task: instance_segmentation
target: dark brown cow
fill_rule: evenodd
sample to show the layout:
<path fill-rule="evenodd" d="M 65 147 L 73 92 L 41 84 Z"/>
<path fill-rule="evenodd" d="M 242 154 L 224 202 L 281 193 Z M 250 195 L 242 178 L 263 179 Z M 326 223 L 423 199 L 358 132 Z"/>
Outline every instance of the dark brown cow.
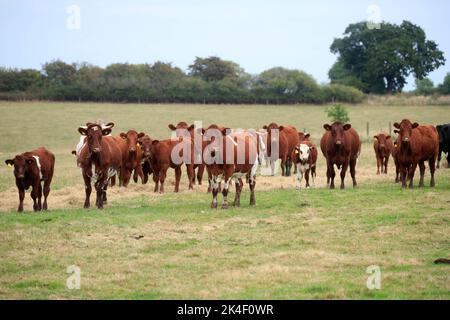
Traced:
<path fill-rule="evenodd" d="M 327 161 L 327 183 L 332 190 L 335 186 L 334 182 L 335 174 L 334 164 L 341 170 L 340 174 L 341 178 L 341 189 L 345 188 L 344 180 L 348 167 L 350 167 L 350 171 L 353 182 L 353 187 L 357 186 L 355 175 L 356 175 L 356 167 L 357 159 L 360 153 L 361 147 L 361 142 L 358 133 L 352 128 L 350 124 L 343 124 L 339 122 L 335 122 L 331 125 L 327 124 L 324 125 L 325 132 L 322 137 L 320 144 L 322 152 Z"/>
<path fill-rule="evenodd" d="M 380 174 L 380 167 L 381 169 L 381 173 L 387 174 L 387 170 L 389 159 L 393 146 L 392 139 L 391 141 L 391 136 L 386 133 L 380 133 L 375 135 L 373 145 L 377 162 L 377 174 Z"/>
<path fill-rule="evenodd" d="M 268 125 L 264 125 L 262 128 L 267 130 L 267 154 L 270 159 L 272 168 L 276 160 L 281 159 L 282 176 L 290 176 L 291 172 L 292 162 L 291 155 L 295 148 L 299 143 L 299 135 L 297 129 L 293 126 L 288 125 L 284 126 L 279 126 L 275 123 L 271 123 Z M 272 143 L 278 144 L 279 154 L 278 159 L 275 159 L 275 155 L 272 155 Z M 274 136 L 272 136 L 272 130 L 278 130 L 278 140 L 274 134 Z"/>
<path fill-rule="evenodd" d="M 140 145 L 140 147 L 142 151 L 142 159 L 141 163 L 143 175 L 143 184 L 146 184 L 148 181 L 148 176 L 154 173 L 151 167 L 151 159 L 150 161 L 151 152 L 150 152 L 152 145 L 152 140 L 149 135 L 144 135 L 146 136 L 140 138 L 138 141 Z"/>
<path fill-rule="evenodd" d="M 143 138 L 146 134 L 142 132 L 138 133 L 134 130 L 130 130 L 125 133 L 123 132 L 119 134 L 121 138 L 126 141 L 127 149 L 122 154 L 121 182 L 122 186 L 127 187 L 129 183 L 131 176 L 132 172 L 135 171 L 135 175 L 139 176 L 143 183 L 144 177 L 141 164 L 142 160 L 142 150 L 139 144 L 138 139 Z M 137 181 L 137 177 L 134 177 L 136 183 Z"/>
<path fill-rule="evenodd" d="M 181 175 L 181 168 L 185 154 L 184 155 L 184 150 L 190 153 L 187 157 L 188 157 L 190 163 L 186 163 L 186 166 L 189 184 L 189 189 L 193 189 L 193 176 L 194 178 L 193 165 L 194 153 L 191 147 L 192 143 L 190 138 L 185 137 L 183 138 L 160 140 L 152 140 L 148 158 L 149 159 L 151 168 L 153 172 L 153 179 L 155 183 L 154 192 L 158 192 L 158 183 L 159 185 L 159 193 L 164 193 L 164 184 L 167 173 L 168 167 L 175 169 L 175 187 L 174 192 L 178 192 Z M 180 159 L 174 159 L 172 155 L 174 148 L 180 149 L 178 155 Z"/>
<path fill-rule="evenodd" d="M 203 160 L 203 151 L 207 144 L 202 138 L 202 128 L 198 128 L 196 132 L 194 124 L 189 126 L 186 122 L 180 122 L 175 126 L 169 123 L 168 127 L 173 131 L 175 131 L 177 137 L 181 137 L 187 134 L 191 137 L 193 143 L 195 159 L 194 168 L 194 177 L 195 175 L 195 169 L 197 169 L 197 173 L 196 175 L 198 184 L 202 186 L 202 181 L 205 168 L 205 164 Z M 195 137 L 197 137 L 198 141 L 195 145 Z M 195 177 L 193 182 L 195 183 Z"/>
<path fill-rule="evenodd" d="M 309 179 L 309 175 L 311 172 L 311 175 L 313 186 L 315 186 L 316 166 L 318 155 L 317 147 L 312 143 L 308 140 L 304 140 L 295 148 L 291 157 L 293 160 L 293 162 L 297 169 L 297 189 L 301 189 L 301 182 L 303 178 L 303 175 L 305 175 L 306 184 L 306 188 L 310 188 Z"/>
<path fill-rule="evenodd" d="M 204 134 L 210 141 L 204 152 L 211 157 L 206 162 L 207 169 L 211 182 L 213 199 L 211 205 L 212 208 L 217 208 L 217 196 L 221 185 L 223 198 L 222 207 L 224 209 L 228 208 L 228 200 L 227 202 L 228 191 L 231 181 L 234 180 L 236 188 L 236 193 L 233 206 L 240 206 L 240 196 L 243 186 L 242 177 L 246 176 L 250 189 L 250 206 L 255 205 L 255 198 L 256 172 L 259 164 L 258 141 L 256 131 L 254 134 L 247 132 L 241 132 L 232 134 L 230 129 L 226 128 L 219 129 L 216 125 L 215 128 L 209 128 Z M 221 184 L 223 180 L 224 185 Z"/>
<path fill-rule="evenodd" d="M 23 203 L 25 195 L 25 190 L 28 190 L 30 186 L 32 187 L 31 196 L 33 200 L 33 211 L 48 210 L 47 199 L 50 192 L 50 187 L 54 171 L 55 157 L 53 153 L 42 147 L 37 149 L 17 155 L 13 159 L 9 159 L 4 162 L 9 166 L 13 166 L 16 183 L 19 194 L 19 204 L 18 211 L 23 212 Z M 44 195 L 44 201 L 41 205 L 42 192 Z M 43 189 L 41 183 L 43 180 Z"/>
<path fill-rule="evenodd" d="M 86 144 L 81 150 L 78 157 L 78 163 L 81 168 L 85 186 L 85 192 L 86 196 L 84 208 L 90 208 L 90 195 L 92 190 L 91 183 L 92 178 L 96 179 L 95 185 L 96 193 L 96 204 L 99 209 L 103 209 L 103 203 L 107 202 L 106 193 L 109 179 L 113 176 L 120 172 L 122 164 L 122 151 L 116 142 L 124 139 L 108 136 L 112 130 L 111 128 L 104 128 L 100 125 L 96 124 L 88 123 L 86 127 L 79 127 L 78 131 L 82 135 L 87 137 Z"/>
<path fill-rule="evenodd" d="M 439 138 L 438 133 L 435 127 L 430 125 L 420 125 L 417 123 L 412 123 L 407 118 L 398 123 L 394 123 L 394 127 L 398 129 L 399 133 L 397 138 L 398 152 L 397 156 L 398 160 L 401 179 L 403 188 L 406 188 L 407 180 L 409 180 L 409 188 L 413 188 L 413 179 L 417 165 L 419 165 L 420 173 L 420 178 L 419 187 L 423 187 L 424 185 L 425 161 L 428 161 L 431 175 L 430 186 L 435 187 L 435 181 L 434 177 L 436 161 L 439 149 Z"/>

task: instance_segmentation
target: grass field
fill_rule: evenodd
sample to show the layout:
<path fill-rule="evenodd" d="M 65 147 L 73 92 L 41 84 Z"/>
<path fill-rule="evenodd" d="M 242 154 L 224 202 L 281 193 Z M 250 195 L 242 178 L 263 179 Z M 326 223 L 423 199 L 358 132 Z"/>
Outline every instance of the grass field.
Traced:
<path fill-rule="evenodd" d="M 349 107 L 351 122 L 365 140 L 357 171 L 358 189 L 325 190 L 324 159 L 319 156 L 317 189 L 296 191 L 292 177 L 257 177 L 256 208 L 248 207 L 248 187 L 242 195 L 241 208 L 225 210 L 210 210 L 210 198 L 204 185 L 188 192 L 184 174 L 179 195 L 172 192 L 173 176 L 169 177 L 167 193 L 163 195 L 151 193 L 152 186 L 132 184 L 127 190 L 114 188 L 109 191 L 109 203 L 103 211 L 81 209 L 84 195 L 81 175 L 70 152 L 78 141 L 77 126 L 98 118 L 116 122 L 113 134 L 133 128 L 147 132 L 154 138 L 170 137 L 168 123 L 201 120 L 206 124 L 214 122 L 234 127 L 256 128 L 273 121 L 283 124 L 292 124 L 311 133 L 317 143 L 323 131 L 322 126 L 327 121 L 323 106 L 270 106 L 154 105 L 66 103 L 12 103 L 0 102 L 0 137 L 0 298 L 52 299 L 91 298 L 164 299 L 178 298 L 307 299 L 311 298 L 378 299 L 450 299 L 450 270 L 448 265 L 434 265 L 433 260 L 450 256 L 450 169 L 437 170 L 437 188 L 429 188 L 429 173 L 423 189 L 403 190 L 393 182 L 393 162 L 387 176 L 377 176 L 371 140 L 366 138 L 366 121 L 370 122 L 370 136 L 381 130 L 388 130 L 388 123 L 407 118 L 423 123 L 450 123 L 450 106 L 428 106 L 406 107 L 363 105 Z M 36 146 L 46 146 L 56 154 L 55 178 L 49 200 L 49 212 L 16 214 L 18 201 L 12 170 L 4 165 L 4 160 Z M 381 290 L 368 290 L 366 267 L 377 264 L 381 269 Z M 72 264 L 81 268 L 81 290 L 70 290 L 66 287 L 67 269 Z M 31 210 L 29 191 L 26 196 L 25 210 Z"/>

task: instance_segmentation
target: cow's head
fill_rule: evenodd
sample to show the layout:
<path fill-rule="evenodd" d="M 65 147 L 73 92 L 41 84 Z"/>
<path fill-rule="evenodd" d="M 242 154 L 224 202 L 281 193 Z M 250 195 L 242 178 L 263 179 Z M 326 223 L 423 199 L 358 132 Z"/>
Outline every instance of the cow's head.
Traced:
<path fill-rule="evenodd" d="M 140 144 L 141 149 L 143 153 L 143 157 L 147 159 L 151 157 L 152 153 L 151 152 L 152 146 L 152 142 L 153 140 L 147 135 L 144 136 L 138 139 L 138 143 Z"/>
<path fill-rule="evenodd" d="M 177 137 L 184 136 L 186 135 L 186 131 L 189 132 L 190 135 L 192 135 L 194 131 L 194 124 L 193 124 L 189 126 L 186 122 L 182 121 L 183 122 L 179 122 L 175 127 L 173 124 L 169 124 L 168 126 L 170 130 L 175 131 Z"/>
<path fill-rule="evenodd" d="M 391 136 L 387 134 L 381 133 L 379 134 L 374 136 L 374 139 L 378 142 L 378 146 L 382 149 L 385 149 L 387 144 L 387 141 L 391 139 Z"/>
<path fill-rule="evenodd" d="M 264 124 L 263 129 L 267 130 L 267 151 L 269 155 L 271 153 L 271 149 L 272 143 L 276 143 L 275 144 L 279 143 L 279 133 L 284 130 L 284 126 L 279 126 L 275 123 L 270 123 L 269 125 L 265 125 Z M 272 134 L 272 130 L 278 130 L 278 135 L 274 135 Z"/>
<path fill-rule="evenodd" d="M 134 130 L 129 130 L 128 132 L 124 133 L 125 132 L 120 133 L 121 138 L 125 140 L 126 140 L 129 153 L 130 154 L 136 154 L 137 149 L 138 147 L 139 149 L 140 145 L 139 139 L 144 137 L 145 135 L 146 134 L 142 132 L 138 133 Z"/>
<path fill-rule="evenodd" d="M 39 169 L 37 165 L 36 160 L 31 154 L 27 155 L 22 153 L 21 155 L 17 155 L 12 159 L 5 160 L 5 163 L 9 166 L 14 166 L 14 174 L 17 179 L 24 179 L 26 174 L 29 173 L 35 176 L 39 176 Z"/>
<path fill-rule="evenodd" d="M 87 126 L 80 126 L 77 131 L 82 135 L 87 137 L 87 142 L 89 150 L 91 154 L 97 154 L 101 152 L 101 147 L 102 137 L 110 134 L 112 130 L 112 127 L 105 127 L 99 124 L 87 123 Z"/>
<path fill-rule="evenodd" d="M 305 163 L 308 161 L 311 152 L 314 147 L 311 147 L 305 144 L 300 144 L 296 146 L 294 152 L 295 153 L 295 157 L 299 162 L 304 164 Z"/>
<path fill-rule="evenodd" d="M 404 119 L 399 123 L 394 123 L 394 127 L 398 129 L 400 137 L 402 144 L 409 144 L 411 139 L 412 134 L 412 130 L 418 127 L 419 125 L 417 122 L 413 123 L 409 120 L 408 119 Z"/>
<path fill-rule="evenodd" d="M 345 124 L 345 125 L 340 122 L 335 122 L 331 125 L 328 124 L 324 124 L 324 129 L 331 132 L 332 142 L 332 144 L 339 148 L 343 145 L 344 139 L 344 131 L 346 131 L 350 129 L 351 128 L 351 124 Z"/>
<path fill-rule="evenodd" d="M 301 142 L 307 140 L 309 140 L 310 136 L 310 133 L 308 133 L 298 132 L 299 140 Z"/>

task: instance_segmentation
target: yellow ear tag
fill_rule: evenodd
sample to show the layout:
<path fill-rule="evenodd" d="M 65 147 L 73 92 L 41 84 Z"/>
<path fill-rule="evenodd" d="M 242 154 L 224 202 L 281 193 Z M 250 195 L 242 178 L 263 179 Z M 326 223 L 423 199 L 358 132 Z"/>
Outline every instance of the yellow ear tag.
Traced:
<path fill-rule="evenodd" d="M 295 150 L 295 154 L 299 154 L 299 151 L 297 150 Z"/>
<path fill-rule="evenodd" d="M 13 165 L 9 163 L 7 165 L 8 167 L 12 167 Z"/>
<path fill-rule="evenodd" d="M 139 147 L 142 145 L 138 142 L 137 145 Z"/>

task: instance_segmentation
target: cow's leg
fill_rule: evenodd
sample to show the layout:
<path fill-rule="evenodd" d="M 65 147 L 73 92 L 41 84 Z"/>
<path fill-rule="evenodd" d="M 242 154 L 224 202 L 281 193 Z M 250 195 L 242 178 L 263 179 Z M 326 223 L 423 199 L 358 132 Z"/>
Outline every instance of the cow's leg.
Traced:
<path fill-rule="evenodd" d="M 50 192 L 51 179 L 48 179 L 44 181 L 43 191 L 44 199 L 43 206 L 43 210 L 47 210 L 48 208 L 47 200 Z"/>
<path fill-rule="evenodd" d="M 342 166 L 341 170 L 340 175 L 341 180 L 340 189 L 345 189 L 345 183 L 344 183 L 346 172 L 349 166 L 349 162 L 347 161 L 346 160 Z"/>
<path fill-rule="evenodd" d="M 409 184 L 409 188 L 412 189 L 413 187 L 413 181 L 416 168 L 417 167 L 417 163 L 413 163 L 409 168 L 408 175 Z"/>
<path fill-rule="evenodd" d="M 23 204 L 25 195 L 25 191 L 22 186 L 17 186 L 18 188 L 19 197 L 19 201 L 18 212 L 23 212 Z"/>
<path fill-rule="evenodd" d="M 233 204 L 233 206 L 238 207 L 240 206 L 240 197 L 243 185 L 243 183 L 242 179 L 239 178 L 235 183 L 236 192 L 235 197 Z"/>
<path fill-rule="evenodd" d="M 249 182 L 250 194 L 250 206 L 254 206 L 256 204 L 255 197 L 255 189 L 256 181 L 255 176 L 250 176 Z"/>
<path fill-rule="evenodd" d="M 441 155 L 441 151 L 439 151 L 438 154 L 437 159 L 437 163 L 436 168 L 440 168 Z"/>
<path fill-rule="evenodd" d="M 382 167 L 382 163 L 380 166 L 380 163 L 382 160 L 381 160 L 379 155 L 377 153 L 376 159 L 377 157 L 377 175 L 381 174 L 380 173 L 380 167 L 381 165 Z"/>
<path fill-rule="evenodd" d="M 107 204 L 107 193 L 108 181 L 106 181 L 105 186 L 104 185 L 102 195 L 103 199 L 103 204 Z"/>
<path fill-rule="evenodd" d="M 384 173 L 387 174 L 387 171 L 389 159 L 389 154 L 386 158 L 385 156 L 384 169 Z"/>
<path fill-rule="evenodd" d="M 42 182 L 40 181 L 38 185 L 37 195 L 38 207 L 38 211 L 41 211 L 42 209 Z"/>
<path fill-rule="evenodd" d="M 39 186 L 38 188 L 39 183 L 35 183 L 33 186 L 32 184 L 31 197 L 33 200 L 33 209 L 34 211 L 38 211 L 37 196 L 38 190 Z"/>
<path fill-rule="evenodd" d="M 125 169 L 124 172 L 123 187 L 127 187 L 128 186 L 131 179 L 132 171 L 131 171 L 127 169 Z"/>
<path fill-rule="evenodd" d="M 434 157 L 429 160 L 429 167 L 431 176 L 430 183 L 430 187 L 435 187 L 435 177 L 434 179 L 435 171 L 435 164 L 436 162 L 435 157 Z"/>
<path fill-rule="evenodd" d="M 179 192 L 179 187 L 181 176 L 181 167 L 179 166 L 175 168 L 175 187 L 174 192 Z M 192 182 L 192 181 L 189 176 L 189 184 L 193 183 Z"/>
<path fill-rule="evenodd" d="M 295 164 L 294 166 L 294 170 L 293 174 L 297 174 L 298 170 L 297 166 Z M 290 163 L 291 168 L 292 167 L 292 163 L 293 163 L 291 159 L 289 159 Z"/>
<path fill-rule="evenodd" d="M 424 181 L 425 167 L 425 163 L 423 162 L 419 162 L 420 177 L 419 184 L 419 188 L 424 187 Z"/>
<path fill-rule="evenodd" d="M 164 193 L 164 184 L 167 173 L 168 167 L 162 167 L 160 171 L 159 172 L 159 182 L 160 186 L 159 189 L 159 193 Z M 175 188 L 177 187 L 175 184 Z"/>
<path fill-rule="evenodd" d="M 198 185 L 202 185 L 202 180 L 205 168 L 205 164 L 201 164 L 198 166 L 197 173 L 197 177 Z"/>
<path fill-rule="evenodd" d="M 217 197 L 219 190 L 218 176 L 212 176 L 210 180 L 211 182 L 211 186 L 213 199 L 211 204 L 211 208 L 217 208 L 218 200 L 217 201 Z"/>
<path fill-rule="evenodd" d="M 148 181 L 148 179 L 149 175 L 147 170 L 142 170 L 143 174 L 142 184 L 146 184 Z"/>
<path fill-rule="evenodd" d="M 287 174 L 286 166 L 287 162 L 286 156 L 282 156 L 281 161 L 282 176 L 286 176 Z"/>
<path fill-rule="evenodd" d="M 311 168 L 311 172 L 312 184 L 313 188 L 315 188 L 315 184 L 316 172 L 316 167 L 315 165 Z"/>
<path fill-rule="evenodd" d="M 352 178 L 353 186 L 354 187 L 358 186 L 357 185 L 356 176 L 356 167 L 357 159 L 355 158 L 350 160 L 350 173 Z"/>
<path fill-rule="evenodd" d="M 275 160 L 269 159 L 271 170 L 271 176 L 274 176 L 275 174 Z"/>
<path fill-rule="evenodd" d="M 330 189 L 334 189 L 335 187 L 334 181 L 336 173 L 335 172 L 334 166 L 329 160 L 327 165 L 328 169 L 328 172 L 329 176 L 328 177 L 330 182 L 329 185 Z"/>
<path fill-rule="evenodd" d="M 309 181 L 310 169 L 308 169 L 310 168 L 306 169 L 305 173 L 306 189 L 309 189 L 310 187 Z"/>
<path fill-rule="evenodd" d="M 302 189 L 301 188 L 301 184 L 303 179 L 303 172 L 301 168 L 298 168 L 297 171 L 296 188 L 298 190 Z M 300 164 L 297 164 L 296 167 L 300 167 Z"/>
<path fill-rule="evenodd" d="M 192 164 L 186 164 L 186 168 L 189 182 L 189 190 L 193 189 L 193 185 L 195 182 L 195 178 L 194 165 Z M 180 174 L 181 176 L 181 173 Z"/>
<path fill-rule="evenodd" d="M 208 168 L 205 169 L 207 169 L 208 181 L 208 186 L 207 193 L 210 193 L 212 190 L 211 181 L 212 183 L 212 176 Z"/>
<path fill-rule="evenodd" d="M 286 176 L 290 176 L 291 174 L 292 161 L 291 161 L 290 157 L 287 157 L 286 160 Z"/>
<path fill-rule="evenodd" d="M 135 168 L 135 175 L 137 171 L 137 174 L 140 178 L 143 185 L 144 183 L 144 176 L 143 169 L 141 164 L 137 164 L 139 165 Z M 135 180 L 136 184 L 137 182 L 137 177 Z"/>
<path fill-rule="evenodd" d="M 222 190 L 223 200 L 222 205 L 222 209 L 228 209 L 228 202 L 227 198 L 229 186 L 231 182 L 231 177 L 230 177 L 227 175 L 225 175 L 224 184 Z"/>
<path fill-rule="evenodd" d="M 159 171 L 154 171 L 153 174 L 153 180 L 155 184 L 154 187 L 154 191 L 155 193 L 158 192 L 159 186 L 159 177 L 160 171 L 158 170 Z"/>
<path fill-rule="evenodd" d="M 91 177 L 86 174 L 88 173 L 84 172 L 83 173 L 83 177 L 85 185 L 85 199 L 84 208 L 86 208 L 86 209 L 90 207 L 90 197 L 92 189 L 91 182 Z"/>
<path fill-rule="evenodd" d="M 105 186 L 107 185 L 108 181 L 108 173 L 107 171 L 105 172 L 101 172 L 101 173 L 96 183 L 95 183 L 97 199 L 96 202 L 98 209 L 103 209 L 104 199 L 104 194 Z"/>
<path fill-rule="evenodd" d="M 116 183 L 116 175 L 115 175 L 111 177 L 110 182 L 111 187 L 114 187 Z"/>

